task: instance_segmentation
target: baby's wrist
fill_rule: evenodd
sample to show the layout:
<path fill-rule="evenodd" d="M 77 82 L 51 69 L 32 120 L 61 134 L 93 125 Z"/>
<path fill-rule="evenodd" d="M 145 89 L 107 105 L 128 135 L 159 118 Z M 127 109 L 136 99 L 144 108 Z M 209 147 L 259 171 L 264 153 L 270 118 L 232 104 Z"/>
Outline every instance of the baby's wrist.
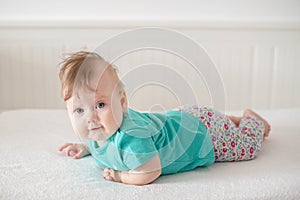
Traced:
<path fill-rule="evenodd" d="M 117 182 L 122 182 L 121 178 L 122 174 L 122 171 L 115 170 L 114 173 L 114 180 Z"/>

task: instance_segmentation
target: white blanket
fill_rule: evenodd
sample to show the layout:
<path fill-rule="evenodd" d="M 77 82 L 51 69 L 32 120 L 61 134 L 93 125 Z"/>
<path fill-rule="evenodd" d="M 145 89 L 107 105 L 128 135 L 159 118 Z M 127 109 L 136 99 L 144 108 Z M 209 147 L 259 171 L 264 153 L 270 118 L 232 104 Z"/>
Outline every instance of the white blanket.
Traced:
<path fill-rule="evenodd" d="M 261 114 L 268 119 L 272 127 L 270 138 L 265 141 L 261 152 L 255 160 L 242 162 L 228 163 L 218 163 L 206 168 L 198 168 L 192 171 L 173 175 L 162 176 L 152 184 L 144 186 L 132 186 L 105 181 L 102 177 L 102 169 L 98 167 L 92 158 L 88 157 L 78 160 L 66 157 L 57 151 L 57 147 L 65 142 L 80 141 L 72 130 L 65 110 L 21 110 L 2 112 L 0 118 L 0 199 L 90 199 L 139 199 L 263 199 L 300 199 L 300 109 L 288 110 L 262 111 Z"/>

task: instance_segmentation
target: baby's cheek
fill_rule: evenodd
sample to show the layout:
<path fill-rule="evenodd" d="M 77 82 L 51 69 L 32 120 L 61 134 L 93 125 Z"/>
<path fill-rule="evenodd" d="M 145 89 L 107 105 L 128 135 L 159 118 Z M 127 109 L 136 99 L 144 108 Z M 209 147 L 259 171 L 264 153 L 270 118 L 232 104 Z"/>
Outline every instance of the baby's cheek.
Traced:
<path fill-rule="evenodd" d="M 85 123 L 82 122 L 82 120 L 76 120 L 75 119 L 73 128 L 77 130 L 74 130 L 79 136 L 84 137 L 87 135 L 88 131 Z"/>
<path fill-rule="evenodd" d="M 121 112 L 117 112 L 117 111 L 113 113 L 112 119 L 112 123 L 113 123 L 119 128 L 122 122 L 123 118 L 123 113 Z"/>

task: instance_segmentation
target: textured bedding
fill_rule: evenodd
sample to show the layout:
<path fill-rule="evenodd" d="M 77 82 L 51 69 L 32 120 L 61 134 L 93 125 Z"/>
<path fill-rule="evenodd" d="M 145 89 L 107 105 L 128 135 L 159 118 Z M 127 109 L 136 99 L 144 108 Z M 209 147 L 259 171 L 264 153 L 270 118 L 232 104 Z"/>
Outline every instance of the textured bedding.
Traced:
<path fill-rule="evenodd" d="M 24 110 L 8 111 L 0 113 L 0 199 L 106 199 L 209 199 L 300 199 L 300 122 L 300 109 L 285 110 L 259 111 L 262 115 L 268 119 L 272 126 L 270 138 L 265 141 L 261 152 L 255 160 L 242 162 L 228 163 L 217 163 L 209 167 L 199 168 L 192 171 L 173 175 L 162 176 L 152 184 L 144 186 L 132 186 L 105 181 L 101 176 L 102 170 L 90 156 L 79 160 L 66 157 L 57 151 L 57 147 L 65 142 L 80 142 L 79 138 L 73 133 L 65 110 Z"/>

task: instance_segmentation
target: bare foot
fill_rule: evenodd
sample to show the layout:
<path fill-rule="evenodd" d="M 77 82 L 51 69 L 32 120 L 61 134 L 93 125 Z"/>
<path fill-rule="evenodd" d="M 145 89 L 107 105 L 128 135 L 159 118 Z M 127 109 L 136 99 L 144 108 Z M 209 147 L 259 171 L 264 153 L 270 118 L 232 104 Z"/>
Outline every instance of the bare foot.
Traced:
<path fill-rule="evenodd" d="M 237 127 L 238 127 L 242 118 L 243 117 L 232 116 L 228 116 L 228 117 L 236 126 Z"/>
<path fill-rule="evenodd" d="M 247 116 L 246 117 L 250 115 L 252 115 L 256 117 L 262 121 L 264 123 L 265 127 L 264 134 L 264 138 L 268 137 L 270 132 L 271 128 L 270 124 L 262 117 L 258 114 L 252 110 L 250 109 L 246 109 L 243 114 L 243 116 Z"/>

